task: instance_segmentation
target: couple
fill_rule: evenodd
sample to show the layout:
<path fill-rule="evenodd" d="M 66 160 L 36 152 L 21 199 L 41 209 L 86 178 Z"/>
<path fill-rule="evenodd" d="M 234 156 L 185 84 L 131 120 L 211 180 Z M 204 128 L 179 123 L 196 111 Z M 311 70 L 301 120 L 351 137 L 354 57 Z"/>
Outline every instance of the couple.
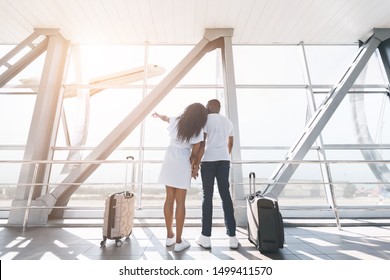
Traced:
<path fill-rule="evenodd" d="M 235 234 L 236 226 L 232 201 L 229 190 L 230 155 L 233 145 L 233 126 L 230 120 L 219 114 L 221 105 L 217 99 L 209 100 L 206 107 L 199 103 L 190 104 L 180 116 L 171 118 L 157 113 L 152 115 L 169 123 L 168 129 L 171 140 L 166 153 L 158 181 L 160 183 L 166 185 L 166 199 L 164 205 L 164 214 L 167 231 L 166 246 L 174 246 L 174 251 L 178 252 L 190 247 L 190 243 L 182 237 L 185 218 L 185 197 L 191 183 L 191 177 L 196 178 L 198 174 L 200 162 L 202 161 L 200 170 L 202 179 L 203 189 L 202 214 L 202 231 L 197 243 L 203 248 L 211 248 L 210 235 L 211 237 L 214 182 L 216 177 L 219 192 L 221 196 L 225 222 L 230 248 L 236 249 L 240 245 Z M 176 202 L 175 216 L 176 220 L 176 235 L 173 230 L 174 206 Z"/>

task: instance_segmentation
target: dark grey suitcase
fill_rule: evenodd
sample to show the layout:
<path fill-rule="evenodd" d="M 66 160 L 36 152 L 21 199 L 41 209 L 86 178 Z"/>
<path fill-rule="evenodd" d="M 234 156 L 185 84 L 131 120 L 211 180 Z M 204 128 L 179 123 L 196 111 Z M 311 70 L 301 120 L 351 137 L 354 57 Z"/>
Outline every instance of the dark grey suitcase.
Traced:
<path fill-rule="evenodd" d="M 261 192 L 255 192 L 255 173 L 251 172 L 249 175 L 250 185 L 250 193 L 247 199 L 248 236 L 248 240 L 255 245 L 258 250 L 262 253 L 269 252 L 276 252 L 284 246 L 284 230 L 283 219 L 279 209 L 277 200 L 262 196 Z"/>

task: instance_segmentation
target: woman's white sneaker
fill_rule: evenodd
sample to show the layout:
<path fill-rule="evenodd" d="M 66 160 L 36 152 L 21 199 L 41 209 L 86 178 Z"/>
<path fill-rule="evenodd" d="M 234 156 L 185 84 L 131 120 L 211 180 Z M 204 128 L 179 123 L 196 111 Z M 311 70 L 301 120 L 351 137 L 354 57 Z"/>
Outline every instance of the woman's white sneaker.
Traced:
<path fill-rule="evenodd" d="M 190 243 L 186 240 L 184 239 L 183 238 L 181 243 L 176 243 L 174 247 L 174 251 L 177 252 L 181 251 L 190 247 Z"/>
<path fill-rule="evenodd" d="M 176 239 L 175 236 L 171 238 L 166 238 L 166 247 L 169 247 L 175 244 L 176 243 Z"/>

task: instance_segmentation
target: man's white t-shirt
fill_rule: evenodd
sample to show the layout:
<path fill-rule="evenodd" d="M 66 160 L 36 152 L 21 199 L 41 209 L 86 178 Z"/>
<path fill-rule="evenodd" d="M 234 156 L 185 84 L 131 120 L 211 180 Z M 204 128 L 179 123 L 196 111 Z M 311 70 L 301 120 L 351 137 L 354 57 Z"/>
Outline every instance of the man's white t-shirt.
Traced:
<path fill-rule="evenodd" d="M 205 152 L 202 161 L 211 161 L 230 160 L 230 157 L 228 149 L 228 139 L 230 136 L 234 136 L 234 130 L 232 122 L 224 116 L 216 113 L 210 113 L 208 117 L 206 124 L 203 131 L 207 134 Z"/>

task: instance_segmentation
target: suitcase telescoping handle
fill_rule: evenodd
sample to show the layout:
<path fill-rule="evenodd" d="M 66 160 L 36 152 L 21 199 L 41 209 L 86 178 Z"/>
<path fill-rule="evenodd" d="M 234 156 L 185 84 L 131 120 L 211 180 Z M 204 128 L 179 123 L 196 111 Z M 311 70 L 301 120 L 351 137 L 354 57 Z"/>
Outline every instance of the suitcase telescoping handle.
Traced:
<path fill-rule="evenodd" d="M 126 157 L 126 163 L 125 180 L 125 187 L 128 187 L 128 191 L 132 192 L 133 194 L 134 190 L 134 184 L 132 183 L 130 184 L 131 186 L 132 187 L 128 186 L 128 168 L 129 162 L 130 160 L 134 160 L 134 157 L 130 155 Z M 134 178 L 134 173 L 135 175 L 134 166 L 133 164 L 132 177 L 132 181 Z"/>
<path fill-rule="evenodd" d="M 256 175 L 255 177 L 255 172 L 250 172 L 249 175 L 249 192 L 250 194 L 254 194 L 256 192 L 255 187 L 255 181 Z"/>

